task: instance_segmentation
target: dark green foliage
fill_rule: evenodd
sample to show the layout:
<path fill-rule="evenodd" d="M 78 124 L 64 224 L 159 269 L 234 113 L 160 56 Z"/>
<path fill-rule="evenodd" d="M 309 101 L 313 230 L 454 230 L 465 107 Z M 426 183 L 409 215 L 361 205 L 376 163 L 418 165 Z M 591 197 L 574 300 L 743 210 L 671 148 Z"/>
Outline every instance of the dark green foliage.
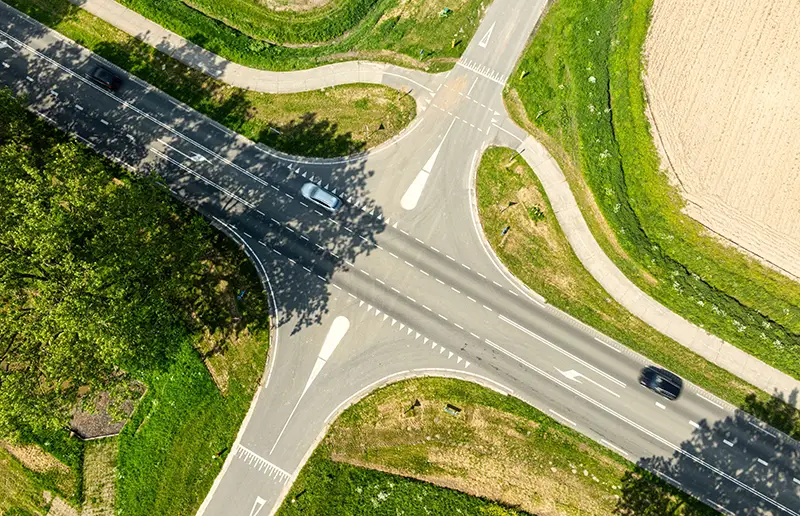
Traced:
<path fill-rule="evenodd" d="M 794 358 L 800 344 L 800 288 L 787 279 L 752 262 L 705 236 L 701 227 L 680 213 L 681 201 L 659 169 L 659 163 L 644 112 L 641 53 L 648 24 L 650 1 L 616 0 L 560 0 L 553 5 L 520 63 L 520 69 L 531 71 L 523 78 L 515 74 L 511 84 L 519 93 L 531 122 L 552 136 L 582 173 L 603 213 L 632 263 L 601 239 L 601 243 L 612 258 L 641 288 L 687 319 L 778 368 L 800 379 L 800 363 Z M 654 284 L 646 279 L 648 275 L 658 280 Z"/>
<path fill-rule="evenodd" d="M 33 433 L 58 430 L 66 423 L 67 411 L 82 384 L 100 388 L 120 379 L 121 370 L 131 373 L 163 367 L 176 349 L 176 344 L 185 333 L 185 311 L 177 310 L 190 292 L 186 279 L 199 272 L 199 258 L 208 253 L 207 225 L 198 217 L 176 217 L 175 203 L 151 180 L 134 179 L 31 115 L 6 91 L 0 93 L 0 306 L 0 351 L 0 435 L 11 435 L 27 430 Z"/>

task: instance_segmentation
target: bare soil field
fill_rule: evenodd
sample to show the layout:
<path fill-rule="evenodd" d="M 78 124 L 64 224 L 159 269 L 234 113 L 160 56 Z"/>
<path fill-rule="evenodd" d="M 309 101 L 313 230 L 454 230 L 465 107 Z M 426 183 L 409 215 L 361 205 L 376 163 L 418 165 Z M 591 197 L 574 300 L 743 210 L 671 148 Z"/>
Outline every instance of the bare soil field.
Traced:
<path fill-rule="evenodd" d="M 797 36 L 797 21 L 800 17 L 800 2 L 792 0 L 654 0 L 652 20 L 645 48 L 647 63 L 645 82 L 656 143 L 662 154 L 663 165 L 676 181 L 686 200 L 686 212 L 715 233 L 792 276 L 800 278 L 800 65 L 800 40 Z"/>

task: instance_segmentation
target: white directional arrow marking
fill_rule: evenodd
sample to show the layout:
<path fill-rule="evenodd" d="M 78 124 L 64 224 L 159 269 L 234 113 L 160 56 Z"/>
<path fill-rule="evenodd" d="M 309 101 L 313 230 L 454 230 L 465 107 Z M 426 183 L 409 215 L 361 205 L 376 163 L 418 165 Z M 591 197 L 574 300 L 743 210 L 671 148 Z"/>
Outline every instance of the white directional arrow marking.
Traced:
<path fill-rule="evenodd" d="M 301 396 L 302 397 L 321 370 L 335 349 L 341 341 L 349 329 L 350 323 L 349 319 L 343 316 L 338 316 L 333 321 L 321 349 L 316 362 Z"/>
<path fill-rule="evenodd" d="M 578 383 L 582 383 L 578 378 L 582 377 L 583 375 L 575 370 L 563 371 L 557 369 L 560 373 L 569 379 L 574 381 Z"/>
<path fill-rule="evenodd" d="M 557 371 L 569 379 L 574 381 L 579 384 L 582 383 L 578 378 L 581 378 L 587 380 L 592 383 L 598 387 L 615 396 L 619 398 L 620 396 L 616 393 L 607 388 L 582 374 L 574 370 L 562 371 L 556 368 Z"/>
<path fill-rule="evenodd" d="M 432 170 L 441 148 L 455 121 L 454 118 L 441 141 L 422 169 L 408 188 L 401 199 L 401 207 L 408 211 L 413 210 L 417 205 Z"/>
<path fill-rule="evenodd" d="M 261 510 L 265 504 L 266 500 L 258 496 L 257 496 L 254 502 L 254 504 L 251 510 L 250 515 L 251 516 L 256 516 Z"/>
<path fill-rule="evenodd" d="M 486 33 L 481 39 L 479 43 L 479 47 L 486 48 L 488 44 L 490 36 L 491 36 L 495 23 L 492 24 L 492 25 Z"/>

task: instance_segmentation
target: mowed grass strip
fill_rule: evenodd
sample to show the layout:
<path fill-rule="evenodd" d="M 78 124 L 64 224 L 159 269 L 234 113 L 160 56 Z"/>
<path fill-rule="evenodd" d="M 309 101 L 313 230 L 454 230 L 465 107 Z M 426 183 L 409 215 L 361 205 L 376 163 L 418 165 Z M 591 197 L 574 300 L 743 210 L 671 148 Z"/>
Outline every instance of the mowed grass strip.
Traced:
<path fill-rule="evenodd" d="M 609 296 L 598 282 L 588 273 L 574 253 L 561 229 L 541 184 L 532 169 L 511 148 L 491 147 L 483 154 L 477 174 L 477 196 L 480 219 L 487 238 L 500 259 L 512 273 L 532 289 L 545 297 L 549 303 L 637 352 L 662 365 L 719 397 L 756 415 L 791 435 L 800 435 L 800 419 L 797 411 L 723 369 L 711 363 L 655 330 L 634 316 Z M 500 233 L 509 225 L 509 230 L 504 238 Z"/>
<path fill-rule="evenodd" d="M 177 61 L 128 35 L 65 0 L 8 0 L 10 4 L 209 117 L 254 141 L 260 142 L 288 153 L 319 157 L 334 157 L 360 152 L 388 140 L 407 126 L 417 113 L 414 98 L 382 85 L 354 84 L 300 93 L 266 94 L 231 87 L 183 65 Z"/>
<path fill-rule="evenodd" d="M 82 510 L 82 516 L 110 516 L 114 514 L 116 487 L 116 465 L 118 453 L 118 440 L 114 437 L 87 442 L 84 451 L 83 483 L 84 487 Z"/>
<path fill-rule="evenodd" d="M 120 0 L 122 4 L 178 34 L 230 60 L 251 67 L 274 70 L 286 70 L 308 68 L 327 62 L 358 59 L 378 60 L 434 72 L 451 69 L 473 36 L 491 0 L 339 0 L 333 4 L 309 11 L 275 11 L 248 0 Z M 445 8 L 449 13 L 439 16 Z M 326 12 L 331 18 L 323 18 Z"/>
<path fill-rule="evenodd" d="M 332 502 L 342 503 L 346 507 L 367 507 L 361 511 L 334 514 L 394 514 L 397 508 L 407 514 L 471 514 L 613 514 L 627 481 L 641 487 L 641 473 L 629 462 L 519 400 L 462 380 L 435 378 L 424 378 L 402 381 L 377 390 L 343 413 L 333 425 L 323 443 L 301 472 L 279 514 L 322 514 L 323 507 L 337 507 Z M 684 503 L 674 514 L 714 514 L 712 510 L 654 480 L 650 484 L 661 501 Z M 429 482 L 410 490 L 405 476 Z M 429 492 L 434 492 L 443 505 L 431 506 Z M 461 410 L 455 416 L 445 411 L 449 404 Z M 472 496 L 457 500 L 452 490 Z"/>
<path fill-rule="evenodd" d="M 681 213 L 684 202 L 661 169 L 645 113 L 642 49 L 646 37 L 651 0 L 558 0 L 550 7 L 512 77 L 506 101 L 516 120 L 543 142 L 558 161 L 599 244 L 620 269 L 643 290 L 680 315 L 782 371 L 800 378 L 800 364 L 795 352 L 800 344 L 800 285 L 723 244 L 692 219 Z M 786 398 L 792 393 L 778 393 Z"/>

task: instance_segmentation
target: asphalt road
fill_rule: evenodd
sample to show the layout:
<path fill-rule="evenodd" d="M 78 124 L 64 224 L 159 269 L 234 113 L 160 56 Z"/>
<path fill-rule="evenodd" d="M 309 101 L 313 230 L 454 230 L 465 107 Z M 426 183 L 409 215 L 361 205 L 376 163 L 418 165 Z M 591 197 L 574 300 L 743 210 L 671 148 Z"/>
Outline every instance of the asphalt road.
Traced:
<path fill-rule="evenodd" d="M 260 390 L 225 466 L 200 512 L 207 514 L 265 514 L 278 506 L 300 468 L 337 413 L 375 387 L 403 377 L 434 374 L 468 379 L 521 398 L 726 513 L 800 515 L 798 443 L 688 383 L 677 401 L 670 402 L 639 386 L 636 378 L 647 361 L 556 310 L 501 271 L 485 247 L 474 206 L 473 175 L 482 150 L 491 145 L 517 146 L 525 135 L 506 117 L 501 90 L 540 14 L 542 3 L 495 0 L 457 67 L 421 87 L 419 118 L 400 138 L 362 157 L 334 160 L 305 160 L 282 156 L 242 138 L 127 74 L 123 88 L 111 95 L 85 79 L 99 58 L 0 4 L 0 83 L 28 96 L 30 107 L 104 153 L 137 170 L 162 174 L 168 188 L 245 247 L 267 283 L 277 324 L 264 387 Z M 302 199 L 298 190 L 307 180 L 321 184 L 346 199 L 346 206 L 332 217 Z"/>

